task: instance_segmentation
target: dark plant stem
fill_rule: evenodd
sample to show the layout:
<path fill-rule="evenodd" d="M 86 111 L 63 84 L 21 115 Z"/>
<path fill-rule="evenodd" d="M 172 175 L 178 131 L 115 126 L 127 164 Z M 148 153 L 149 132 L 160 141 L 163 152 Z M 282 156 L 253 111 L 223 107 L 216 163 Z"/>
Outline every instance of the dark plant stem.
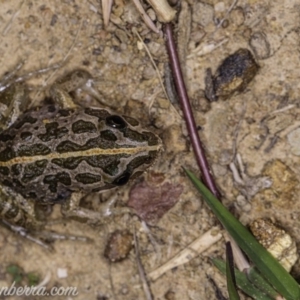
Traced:
<path fill-rule="evenodd" d="M 226 272 L 230 272 L 230 278 L 232 279 L 235 289 L 237 289 L 236 278 L 235 279 L 234 264 L 234 258 L 233 253 L 232 246 L 230 242 L 226 242 L 226 262 L 228 266 L 228 270 L 226 270 Z M 228 275 L 227 277 L 229 277 Z"/>
<path fill-rule="evenodd" d="M 214 179 L 210 170 L 206 156 L 201 142 L 197 131 L 196 126 L 195 120 L 193 116 L 191 108 L 181 70 L 177 52 L 173 36 L 172 24 L 168 23 L 164 25 L 164 33 L 165 31 L 167 49 L 169 56 L 171 67 L 175 82 L 176 88 L 181 104 L 183 113 L 196 159 L 202 175 L 204 183 L 211 192 L 218 198 L 220 198 L 220 194 L 216 186 Z"/>

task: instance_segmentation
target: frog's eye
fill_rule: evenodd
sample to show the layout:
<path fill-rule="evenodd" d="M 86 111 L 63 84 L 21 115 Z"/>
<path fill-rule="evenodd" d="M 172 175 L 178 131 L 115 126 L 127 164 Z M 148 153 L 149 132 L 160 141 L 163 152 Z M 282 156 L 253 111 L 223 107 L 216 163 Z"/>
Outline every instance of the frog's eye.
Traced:
<path fill-rule="evenodd" d="M 112 184 L 119 186 L 124 185 L 129 181 L 131 174 L 130 172 L 126 171 L 112 182 L 114 183 Z"/>
<path fill-rule="evenodd" d="M 111 127 L 114 128 L 119 129 L 123 129 L 127 127 L 127 123 L 124 120 L 124 119 L 117 115 L 112 115 L 106 118 L 106 124 Z"/>

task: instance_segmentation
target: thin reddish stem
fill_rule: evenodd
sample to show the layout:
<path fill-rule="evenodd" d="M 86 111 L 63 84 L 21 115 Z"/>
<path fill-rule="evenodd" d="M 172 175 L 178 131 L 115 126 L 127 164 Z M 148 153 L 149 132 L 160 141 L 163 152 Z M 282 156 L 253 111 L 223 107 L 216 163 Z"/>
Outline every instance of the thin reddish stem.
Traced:
<path fill-rule="evenodd" d="M 220 194 L 216 186 L 214 179 L 210 170 L 208 162 L 201 142 L 198 134 L 196 125 L 194 117 L 192 113 L 191 107 L 187 93 L 181 70 L 177 52 L 173 36 L 172 24 L 166 23 L 164 29 L 164 33 L 165 31 L 167 49 L 172 70 L 178 95 L 181 103 L 182 109 L 191 141 L 197 162 L 203 177 L 203 181 L 209 190 L 218 198 L 220 198 Z"/>

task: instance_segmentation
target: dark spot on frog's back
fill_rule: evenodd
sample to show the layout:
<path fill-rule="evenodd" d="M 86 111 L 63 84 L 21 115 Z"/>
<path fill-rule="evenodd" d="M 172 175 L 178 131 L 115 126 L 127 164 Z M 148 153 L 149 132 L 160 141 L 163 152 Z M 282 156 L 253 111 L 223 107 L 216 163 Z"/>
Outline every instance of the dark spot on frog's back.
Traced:
<path fill-rule="evenodd" d="M 75 176 L 75 180 L 81 183 L 86 184 L 92 184 L 98 182 L 100 182 L 102 177 L 100 175 L 89 173 L 80 173 L 82 174 L 78 174 Z"/>
<path fill-rule="evenodd" d="M 109 130 L 105 130 L 100 133 L 101 138 L 102 138 L 108 141 L 113 141 L 113 142 L 117 141 L 117 138 L 113 132 Z"/>
<path fill-rule="evenodd" d="M 105 172 L 105 173 L 110 175 L 112 176 L 116 175 L 119 171 L 118 166 L 120 163 L 121 158 L 127 158 L 131 155 L 125 154 L 118 154 L 114 155 L 98 155 L 92 156 L 85 158 L 86 162 L 91 166 L 94 167 L 99 168 Z"/>
<path fill-rule="evenodd" d="M 157 151 L 150 151 L 148 155 L 146 156 L 140 156 L 135 158 L 128 164 L 127 169 L 130 173 L 131 173 L 140 166 L 144 164 L 146 164 L 148 165 L 154 162 L 154 161 L 157 156 Z"/>
<path fill-rule="evenodd" d="M 87 121 L 79 120 L 72 124 L 72 130 L 75 134 L 86 133 L 92 133 L 97 132 L 97 130 L 96 126 L 92 123 Z"/>
<path fill-rule="evenodd" d="M 119 169 L 118 170 L 118 166 L 120 163 L 120 159 L 123 158 L 129 157 L 129 155 L 123 154 L 117 154 L 115 155 L 95 155 L 87 157 L 82 156 L 78 157 L 66 158 L 54 159 L 53 158 L 51 162 L 63 168 L 73 170 L 77 168 L 82 161 L 86 161 L 90 166 L 97 168 L 99 168 L 107 174 L 112 176 L 118 173 Z"/>
<path fill-rule="evenodd" d="M 48 162 L 47 160 L 41 160 L 34 162 L 35 163 L 28 164 L 25 166 L 22 179 L 22 182 L 27 183 L 33 180 L 43 174 Z"/>
<path fill-rule="evenodd" d="M 28 145 L 24 144 L 26 145 L 20 145 L 18 151 L 18 156 L 31 156 L 42 155 L 46 155 L 51 153 L 51 149 L 46 146 L 47 145 L 41 144 Z M 1 152 L 0 154 L 0 162 L 1 160 Z"/>
<path fill-rule="evenodd" d="M 110 116 L 109 112 L 103 109 L 97 109 L 89 108 L 85 108 L 85 111 L 84 109 L 85 114 L 96 117 L 100 120 L 98 121 L 104 120 L 109 116 Z"/>
<path fill-rule="evenodd" d="M 107 149 L 117 148 L 121 148 L 121 146 L 116 144 L 114 141 L 104 140 L 100 135 L 99 137 L 93 138 L 88 140 L 84 145 L 80 145 L 76 143 L 69 141 L 64 141 L 57 145 L 56 150 L 59 153 L 65 153 L 71 151 L 83 151 L 96 148 Z"/>
<path fill-rule="evenodd" d="M 148 144 L 149 146 L 158 145 L 160 144 L 159 138 L 154 134 L 152 132 L 144 131 L 141 133 L 132 130 L 128 128 L 121 132 L 123 132 L 125 137 L 129 138 L 131 140 L 141 142 L 148 142 Z"/>
<path fill-rule="evenodd" d="M 57 191 L 57 187 L 58 183 L 60 183 L 66 186 L 70 186 L 71 184 L 71 179 L 68 173 L 64 172 L 60 172 L 54 175 L 49 175 L 45 176 L 43 181 L 44 183 L 49 185 L 49 189 L 52 193 L 56 193 Z"/>
<path fill-rule="evenodd" d="M 156 145 L 160 144 L 160 140 L 159 139 L 156 135 L 151 132 L 143 132 L 143 134 L 146 138 L 148 142 L 148 144 L 149 146 Z"/>
<path fill-rule="evenodd" d="M 66 169 L 68 169 L 73 170 L 77 168 L 81 161 L 82 162 L 84 159 L 84 157 L 82 156 L 78 157 L 64 158 L 56 158 L 51 160 L 51 162 L 57 165 Z"/>
<path fill-rule="evenodd" d="M 22 132 L 20 136 L 22 140 L 27 141 L 29 141 L 32 137 L 32 133 L 30 132 Z"/>
<path fill-rule="evenodd" d="M 15 176 L 17 176 L 21 174 L 22 170 L 22 165 L 20 164 L 14 164 L 11 168 L 12 174 Z"/>
<path fill-rule="evenodd" d="M 61 138 L 67 134 L 68 134 L 68 129 L 65 127 L 60 127 L 59 129 L 59 124 L 56 122 L 51 122 L 53 123 L 48 123 L 45 125 L 46 133 L 44 134 L 40 134 L 39 133 L 38 138 L 44 142 L 47 142 L 54 139 L 58 139 Z"/>
<path fill-rule="evenodd" d="M 1 135 L 0 133 L 0 141 L 5 142 L 11 141 L 15 139 L 15 135 L 11 135 L 6 133 L 2 133 Z"/>
<path fill-rule="evenodd" d="M 27 123 L 31 124 L 35 124 L 37 122 L 37 118 L 31 116 L 29 111 L 28 113 L 27 113 L 19 119 L 18 119 L 14 125 L 13 125 L 15 129 L 20 129 L 23 125 Z"/>
<path fill-rule="evenodd" d="M 6 148 L 0 152 L 0 161 L 4 161 L 2 162 L 8 161 L 16 156 L 16 154 L 12 148 L 10 147 L 8 147 Z"/>
<path fill-rule="evenodd" d="M 18 179 L 14 179 L 8 178 L 3 180 L 3 184 L 15 190 L 23 195 L 23 193 L 22 193 L 25 189 L 24 185 L 22 185 Z"/>
<path fill-rule="evenodd" d="M 8 176 L 9 174 L 9 168 L 7 167 L 2 167 L 1 165 L 0 169 L 0 173 L 5 176 Z"/>

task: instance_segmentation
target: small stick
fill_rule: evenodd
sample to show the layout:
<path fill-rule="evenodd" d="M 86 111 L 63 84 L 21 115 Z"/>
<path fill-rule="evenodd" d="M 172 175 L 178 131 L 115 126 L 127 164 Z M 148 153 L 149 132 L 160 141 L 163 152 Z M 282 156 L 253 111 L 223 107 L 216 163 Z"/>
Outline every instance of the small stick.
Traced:
<path fill-rule="evenodd" d="M 136 29 L 137 28 L 133 28 L 132 30 L 134 34 L 136 34 L 138 38 L 142 44 L 149 57 L 152 64 L 155 70 L 162 88 L 166 98 L 168 99 L 168 95 L 164 86 L 162 78 L 159 70 L 153 58 L 149 49 Z"/>
<path fill-rule="evenodd" d="M 206 250 L 211 246 L 217 242 L 223 237 L 218 227 L 213 227 L 201 236 L 199 237 L 190 244 L 183 249 L 168 261 L 154 270 L 148 273 L 148 278 L 153 281 L 157 279 L 169 270 L 189 262 L 191 260 Z"/>
<path fill-rule="evenodd" d="M 134 232 L 134 246 L 136 254 L 136 259 L 139 275 L 142 282 L 142 284 L 146 299 L 148 300 L 152 300 L 154 299 L 152 295 L 150 287 L 146 277 L 145 271 L 140 258 L 139 245 L 137 237 L 136 232 Z"/>
<path fill-rule="evenodd" d="M 26 0 L 23 0 L 20 4 L 18 8 L 14 14 L 12 16 L 10 20 L 6 26 L 4 28 L 2 32 L 2 36 L 6 36 L 9 31 L 10 30 L 13 23 L 17 16 L 18 16 L 25 1 Z"/>
<path fill-rule="evenodd" d="M 108 26 L 111 12 L 111 9 L 113 4 L 113 0 L 102 0 L 102 9 L 104 25 L 105 29 Z"/>
<path fill-rule="evenodd" d="M 159 21 L 165 23 L 171 22 L 175 17 L 176 13 L 176 10 L 171 7 L 166 0 L 147 0 L 153 8 L 155 11 L 157 15 Z"/>
<path fill-rule="evenodd" d="M 141 16 L 148 27 L 156 33 L 157 33 L 161 32 L 159 30 L 152 21 L 145 11 L 143 7 L 139 1 L 140 0 L 133 0 L 133 2 L 135 5 L 138 11 L 140 12 Z"/>

